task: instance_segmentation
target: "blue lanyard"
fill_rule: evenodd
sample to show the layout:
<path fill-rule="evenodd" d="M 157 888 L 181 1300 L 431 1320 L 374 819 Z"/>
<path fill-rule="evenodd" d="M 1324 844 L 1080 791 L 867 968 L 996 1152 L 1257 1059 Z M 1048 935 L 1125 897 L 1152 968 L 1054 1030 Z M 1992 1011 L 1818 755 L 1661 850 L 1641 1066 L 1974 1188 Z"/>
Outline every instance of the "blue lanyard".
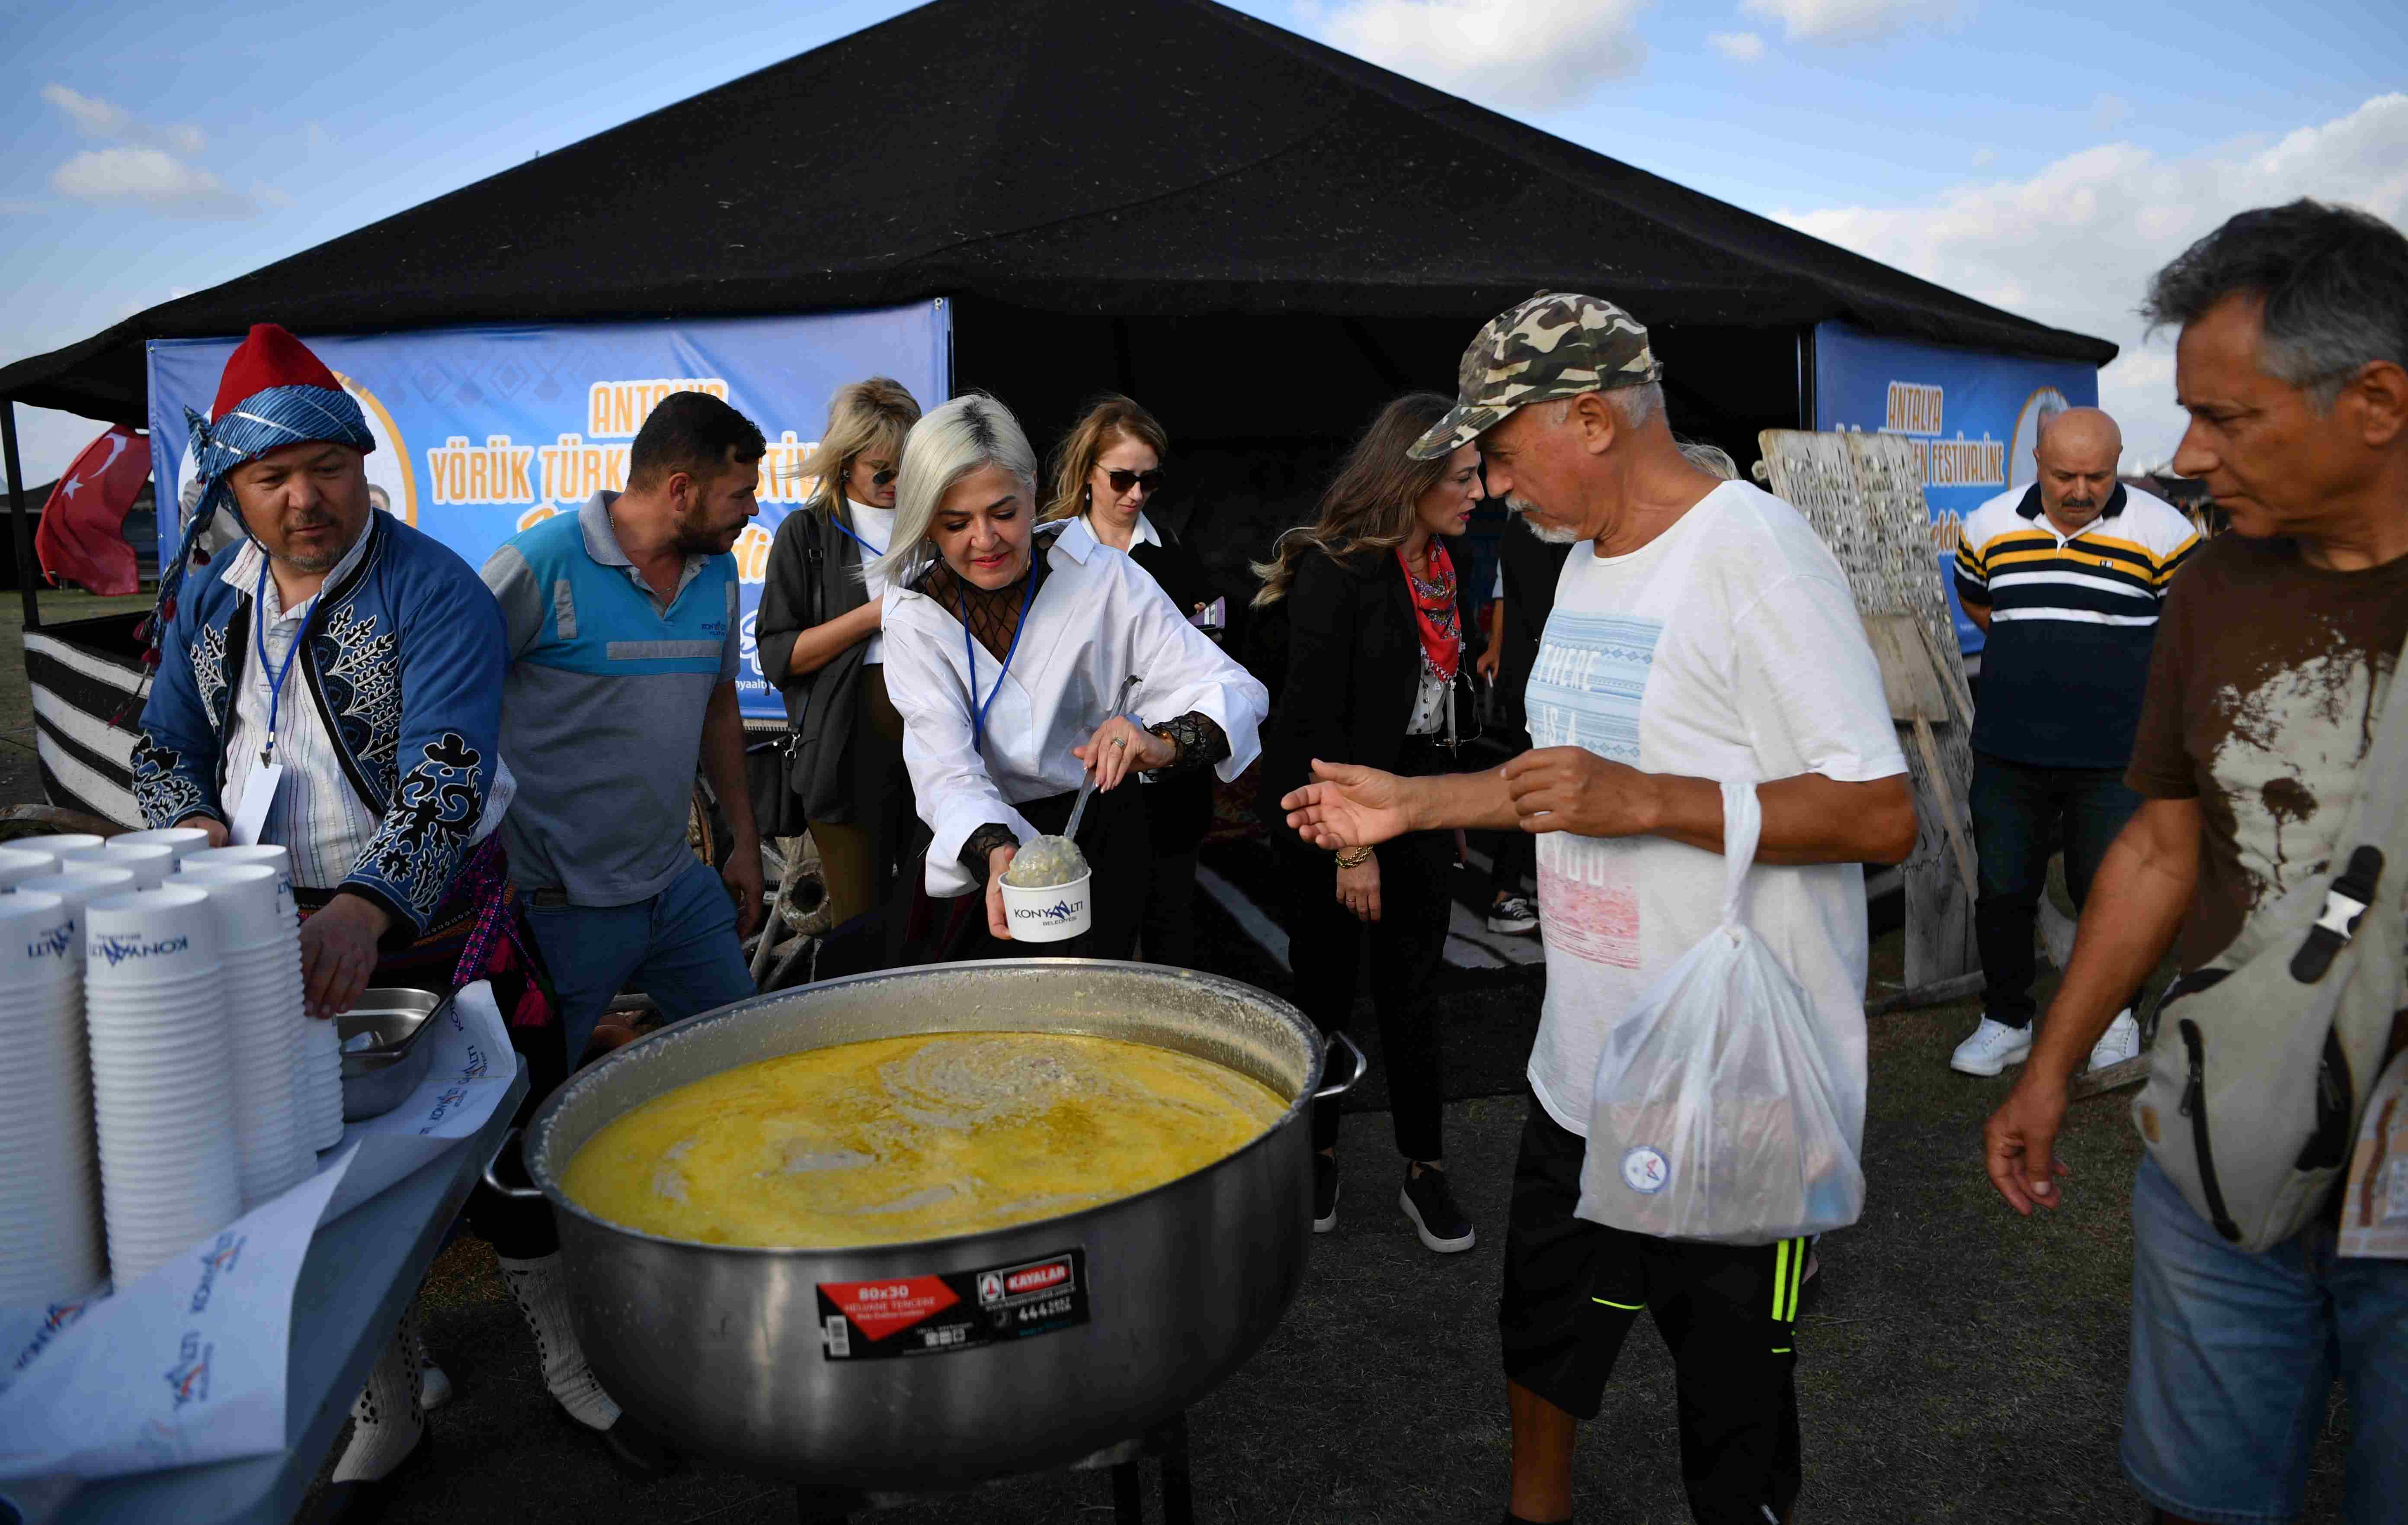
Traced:
<path fill-rule="evenodd" d="M 874 547 L 852 529 L 829 515 L 829 523 L 850 538 L 874 558 L 885 554 L 884 548 Z"/>
<path fill-rule="evenodd" d="M 998 693 L 1026 627 L 1036 579 L 1036 568 L 1033 562 L 1026 574 L 1027 581 L 1021 616 L 995 682 L 982 705 L 978 700 L 975 673 L 975 649 L 965 606 L 964 629 L 966 660 L 972 707 L 974 749 L 982 745 L 983 720 Z"/>
<path fill-rule="evenodd" d="M 265 742 L 261 754 L 262 767 L 270 765 L 278 728 L 281 691 L 295 656 L 305 641 L 316 604 L 323 595 L 323 587 L 314 595 L 283 661 L 270 678 L 270 712 Z M 267 671 L 268 663 L 265 642 L 265 595 L 269 571 L 268 560 L 264 552 L 253 606 L 254 634 L 262 672 Z"/>

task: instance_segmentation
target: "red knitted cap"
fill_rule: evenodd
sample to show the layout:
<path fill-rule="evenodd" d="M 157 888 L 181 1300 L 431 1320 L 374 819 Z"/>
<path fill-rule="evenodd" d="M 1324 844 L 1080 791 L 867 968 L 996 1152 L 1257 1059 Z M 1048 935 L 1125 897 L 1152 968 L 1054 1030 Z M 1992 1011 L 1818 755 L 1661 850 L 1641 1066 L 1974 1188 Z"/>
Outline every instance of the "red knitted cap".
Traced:
<path fill-rule="evenodd" d="M 242 403 L 265 390 L 284 386 L 310 386 L 340 392 L 340 382 L 308 348 L 279 324 L 260 323 L 252 326 L 247 337 L 228 360 L 212 411 L 212 418 L 222 422 Z"/>

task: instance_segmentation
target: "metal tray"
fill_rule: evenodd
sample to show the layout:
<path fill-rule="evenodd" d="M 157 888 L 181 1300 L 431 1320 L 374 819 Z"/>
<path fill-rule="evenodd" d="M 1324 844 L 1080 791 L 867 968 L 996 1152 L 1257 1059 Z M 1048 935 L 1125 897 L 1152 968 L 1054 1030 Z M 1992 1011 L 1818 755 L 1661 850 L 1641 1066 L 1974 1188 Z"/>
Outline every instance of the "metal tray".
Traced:
<path fill-rule="evenodd" d="M 347 1045 L 363 1033 L 371 1037 L 371 1045 L 341 1055 L 341 1082 L 344 1120 L 351 1123 L 380 1116 L 402 1103 L 416 1090 L 431 1064 L 434 1045 L 418 1041 L 433 1018 L 450 1005 L 451 996 L 400 988 L 372 988 L 365 991 L 351 1010 L 336 1019 L 339 1039 Z"/>

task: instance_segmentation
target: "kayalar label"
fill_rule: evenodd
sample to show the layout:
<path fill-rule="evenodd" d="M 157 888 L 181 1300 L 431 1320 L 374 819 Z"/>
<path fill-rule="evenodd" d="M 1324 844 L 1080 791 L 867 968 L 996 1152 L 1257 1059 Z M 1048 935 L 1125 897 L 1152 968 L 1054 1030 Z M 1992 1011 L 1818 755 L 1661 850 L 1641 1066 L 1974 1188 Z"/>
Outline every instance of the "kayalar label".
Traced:
<path fill-rule="evenodd" d="M 880 1359 L 962 1350 L 1050 1333 L 1090 1321 L 1090 1308 L 1082 1249 L 1070 1248 L 1033 1261 L 969 1271 L 816 1285 L 824 1358 L 833 1361 Z"/>

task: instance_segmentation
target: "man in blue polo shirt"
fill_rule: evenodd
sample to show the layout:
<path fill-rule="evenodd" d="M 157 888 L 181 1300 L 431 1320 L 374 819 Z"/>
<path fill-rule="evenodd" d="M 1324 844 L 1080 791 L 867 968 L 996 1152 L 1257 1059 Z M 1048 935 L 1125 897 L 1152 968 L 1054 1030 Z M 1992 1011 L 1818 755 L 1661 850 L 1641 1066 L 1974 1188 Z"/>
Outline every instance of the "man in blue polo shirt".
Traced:
<path fill-rule="evenodd" d="M 672 1020 L 753 994 L 739 940 L 758 918 L 763 871 L 743 767 L 743 735 L 735 683 L 741 640 L 738 573 L 729 549 L 752 516 L 763 435 L 744 415 L 707 393 L 674 392 L 660 402 L 632 443 L 624 492 L 600 492 L 575 515 L 560 514 L 522 532 L 494 553 L 481 573 L 503 610 L 510 656 L 502 704 L 501 747 L 521 789 L 503 827 L 512 875 L 557 989 L 572 1066 L 613 995 L 628 986 L 645 991 Z M 689 851 L 685 828 L 698 760 L 731 826 L 735 848 L 718 874 Z"/>
<path fill-rule="evenodd" d="M 2075 408 L 2048 420 L 2035 445 L 2038 482 L 1991 498 L 1966 520 L 1956 564 L 1956 586 L 1962 607 L 1987 634 L 1974 730 L 1971 811 L 1980 866 L 1974 925 L 1985 976 L 1984 1017 L 1951 1057 L 1955 1071 L 1994 1076 L 2031 1052 L 2036 913 L 2053 848 L 2061 835 L 2068 886 L 2079 912 L 2104 852 L 2140 803 L 2122 777 L 2131 754 L 2159 608 L 2169 579 L 2199 543 L 2193 525 L 2173 506 L 2119 483 L 2120 433 L 2111 417 L 2095 408 Z M 2128 1009 L 2116 1018 L 2091 1054 L 2097 1067 L 2138 1053 L 2139 1029 Z"/>

